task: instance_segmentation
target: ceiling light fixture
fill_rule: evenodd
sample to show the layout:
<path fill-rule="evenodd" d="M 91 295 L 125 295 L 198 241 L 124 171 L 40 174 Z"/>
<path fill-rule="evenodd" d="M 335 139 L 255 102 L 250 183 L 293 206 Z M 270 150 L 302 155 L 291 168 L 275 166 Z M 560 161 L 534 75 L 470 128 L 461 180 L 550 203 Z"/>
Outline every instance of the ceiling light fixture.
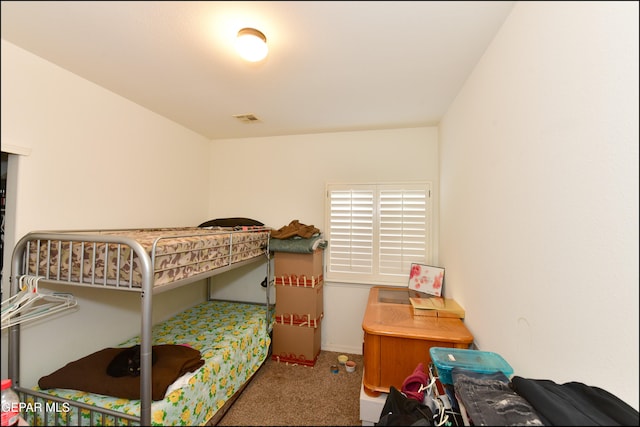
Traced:
<path fill-rule="evenodd" d="M 239 30 L 236 41 L 236 49 L 239 53 L 241 57 L 250 62 L 258 62 L 265 58 L 268 52 L 268 48 L 265 35 L 257 29 L 251 28 L 244 28 Z"/>

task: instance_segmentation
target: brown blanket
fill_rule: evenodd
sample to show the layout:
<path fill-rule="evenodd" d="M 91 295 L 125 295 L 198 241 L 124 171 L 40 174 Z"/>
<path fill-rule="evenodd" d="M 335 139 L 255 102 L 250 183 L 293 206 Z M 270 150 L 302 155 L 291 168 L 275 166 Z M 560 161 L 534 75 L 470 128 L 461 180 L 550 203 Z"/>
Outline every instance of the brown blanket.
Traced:
<path fill-rule="evenodd" d="M 112 377 L 107 374 L 107 367 L 113 358 L 124 349 L 121 348 L 105 348 L 68 364 L 49 375 L 40 378 L 38 384 L 41 389 L 58 388 L 70 389 L 129 399 L 140 399 L 140 377 Z M 163 399 L 167 389 L 179 377 L 189 372 L 193 372 L 204 364 L 199 351 L 192 348 L 180 345 L 158 345 L 153 347 L 158 359 L 152 368 L 152 400 L 159 400 Z"/>
<path fill-rule="evenodd" d="M 299 220 L 292 220 L 289 224 L 271 232 L 271 237 L 275 239 L 288 239 L 292 237 L 297 236 L 308 239 L 312 237 L 320 232 L 318 228 L 314 227 L 314 225 L 308 225 L 300 223 Z"/>

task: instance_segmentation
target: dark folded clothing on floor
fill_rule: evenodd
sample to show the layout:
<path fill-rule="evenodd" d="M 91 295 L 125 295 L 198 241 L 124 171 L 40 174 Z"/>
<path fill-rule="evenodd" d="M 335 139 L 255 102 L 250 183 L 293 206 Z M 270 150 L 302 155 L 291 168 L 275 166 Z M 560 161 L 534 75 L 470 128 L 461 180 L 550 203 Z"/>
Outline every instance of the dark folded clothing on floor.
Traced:
<path fill-rule="evenodd" d="M 614 395 L 600 388 L 586 385 L 578 382 L 570 382 L 563 384 L 558 384 L 550 380 L 526 379 L 515 375 L 512 380 L 513 389 L 531 404 L 548 425 L 577 426 L 608 426 L 619 425 L 636 426 L 640 425 L 639 412 Z"/>
<path fill-rule="evenodd" d="M 459 368 L 452 368 L 452 375 L 456 397 L 466 410 L 468 416 L 473 425 L 510 425 L 514 426 L 525 425 L 544 425 L 534 409 L 526 400 L 517 394 L 510 388 L 509 380 L 502 372 L 490 373 L 480 373 Z"/>

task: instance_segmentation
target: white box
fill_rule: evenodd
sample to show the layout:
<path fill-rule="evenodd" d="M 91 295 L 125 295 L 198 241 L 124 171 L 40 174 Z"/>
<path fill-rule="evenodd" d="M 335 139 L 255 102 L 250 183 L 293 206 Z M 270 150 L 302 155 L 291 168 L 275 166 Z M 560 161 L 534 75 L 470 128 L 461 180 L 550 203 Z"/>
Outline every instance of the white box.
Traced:
<path fill-rule="evenodd" d="M 368 396 L 364 390 L 364 386 L 361 384 L 360 399 L 360 418 L 362 422 L 362 426 L 373 426 L 379 422 L 380 416 L 388 395 L 387 393 L 380 393 L 380 395 L 376 397 Z"/>

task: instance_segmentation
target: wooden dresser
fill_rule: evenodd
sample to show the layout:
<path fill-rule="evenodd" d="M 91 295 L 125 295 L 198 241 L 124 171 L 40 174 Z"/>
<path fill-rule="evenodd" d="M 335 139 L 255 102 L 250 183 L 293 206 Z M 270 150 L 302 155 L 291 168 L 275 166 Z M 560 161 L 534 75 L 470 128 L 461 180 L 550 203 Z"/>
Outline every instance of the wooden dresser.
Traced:
<path fill-rule="evenodd" d="M 409 296 L 419 296 L 407 288 L 375 286 L 371 288 L 362 326 L 364 333 L 364 367 L 363 384 L 365 392 L 371 396 L 376 396 L 381 392 L 388 393 L 392 384 L 400 391 L 403 380 L 412 373 L 420 361 L 424 363 L 425 370 L 431 362 L 429 352 L 430 347 L 445 347 L 468 348 L 473 341 L 473 337 L 461 320 L 456 318 L 449 318 L 414 316 Z"/>

